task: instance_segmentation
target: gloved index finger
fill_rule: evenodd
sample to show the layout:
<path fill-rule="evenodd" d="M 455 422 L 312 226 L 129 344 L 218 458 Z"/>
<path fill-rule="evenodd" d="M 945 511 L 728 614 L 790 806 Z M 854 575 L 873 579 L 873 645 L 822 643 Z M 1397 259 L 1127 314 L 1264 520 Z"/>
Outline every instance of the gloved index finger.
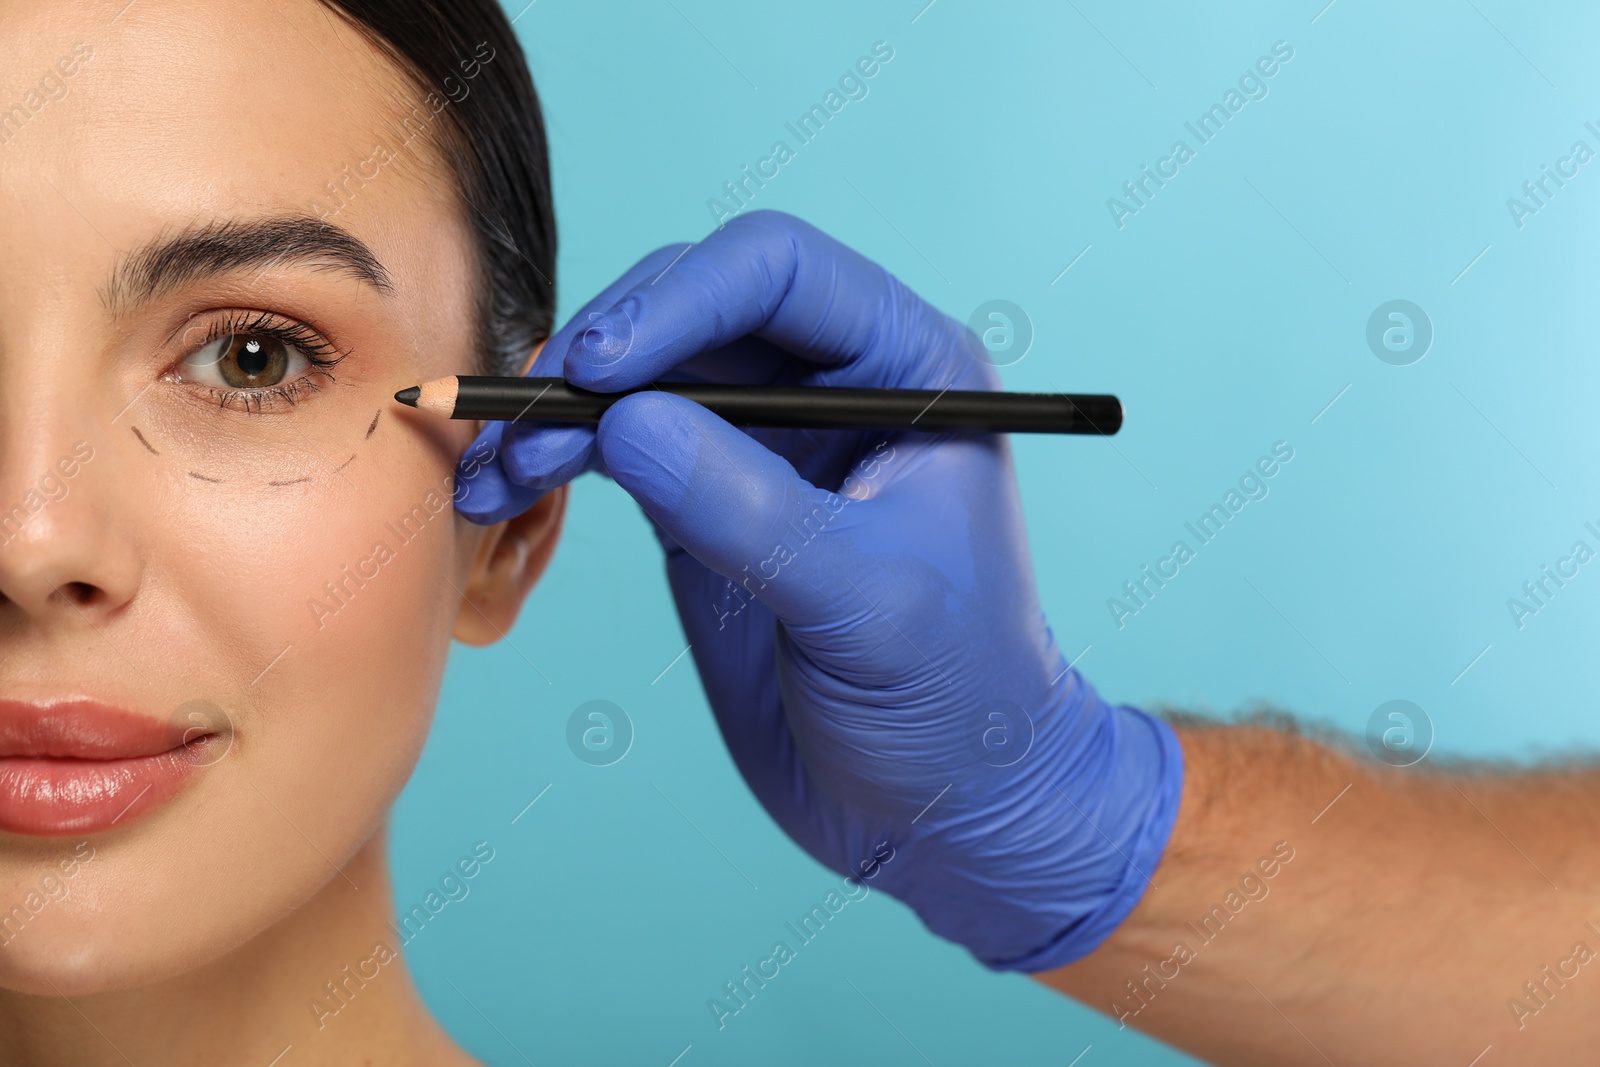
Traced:
<path fill-rule="evenodd" d="M 611 307 L 642 283 L 659 276 L 665 267 L 693 247 L 682 243 L 659 248 L 642 258 L 588 302 L 541 345 L 531 366 L 522 376 L 562 377 L 567 349 L 574 338 L 582 333 Z"/>
<path fill-rule="evenodd" d="M 585 388 L 612 392 L 646 385 L 687 360 L 752 334 L 805 361 L 841 370 L 833 385 L 950 388 L 953 373 L 981 372 L 963 342 L 965 330 L 918 297 L 883 268 L 800 220 L 774 212 L 754 212 L 737 218 L 686 251 L 659 276 L 636 285 L 571 341 L 565 360 L 566 380 Z"/>
<path fill-rule="evenodd" d="M 590 465 L 594 449 L 594 427 L 529 423 L 491 423 L 482 430 L 457 465 L 456 509 L 476 524 L 498 523 L 524 511 L 547 490 L 576 476 Z M 565 352 L 571 339 L 633 287 L 658 275 L 686 246 L 666 246 L 644 257 L 570 318 L 538 351 L 528 375 L 562 377 Z"/>

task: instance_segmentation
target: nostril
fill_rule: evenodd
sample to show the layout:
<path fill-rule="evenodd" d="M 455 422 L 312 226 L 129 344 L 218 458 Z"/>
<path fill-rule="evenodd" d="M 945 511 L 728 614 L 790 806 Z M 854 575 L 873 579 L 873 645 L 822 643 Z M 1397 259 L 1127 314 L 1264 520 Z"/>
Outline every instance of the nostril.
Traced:
<path fill-rule="evenodd" d="M 97 588 L 89 583 L 79 582 L 69 582 L 62 589 L 63 593 L 76 604 L 80 606 L 86 606 L 95 600 L 99 592 Z"/>

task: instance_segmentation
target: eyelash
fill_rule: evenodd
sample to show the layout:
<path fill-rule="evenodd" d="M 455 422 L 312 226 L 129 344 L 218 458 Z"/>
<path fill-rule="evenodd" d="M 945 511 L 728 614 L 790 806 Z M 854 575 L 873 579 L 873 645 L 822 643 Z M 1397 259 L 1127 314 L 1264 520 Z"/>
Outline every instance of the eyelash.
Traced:
<path fill-rule="evenodd" d="M 348 357 L 350 351 L 342 351 L 309 324 L 264 311 L 246 312 L 229 310 L 224 318 L 213 322 L 200 342 L 191 348 L 185 359 L 216 341 L 234 335 L 245 334 L 270 338 L 297 349 L 311 365 L 309 370 L 296 379 L 273 386 L 256 389 L 227 389 L 208 385 L 203 387 L 220 408 L 228 409 L 237 403 L 243 405 L 232 409 L 258 415 L 279 400 L 293 407 L 305 396 L 321 388 L 318 376 L 337 381 L 331 369 Z"/>

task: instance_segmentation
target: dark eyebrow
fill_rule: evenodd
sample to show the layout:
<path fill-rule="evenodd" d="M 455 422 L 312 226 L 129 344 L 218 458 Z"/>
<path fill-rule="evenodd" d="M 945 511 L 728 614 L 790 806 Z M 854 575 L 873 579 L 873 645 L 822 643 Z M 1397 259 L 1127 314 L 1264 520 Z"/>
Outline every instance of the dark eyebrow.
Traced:
<path fill-rule="evenodd" d="M 102 300 L 116 314 L 181 285 L 216 275 L 248 270 L 264 271 L 278 264 L 303 264 L 357 278 L 386 293 L 394 289 L 387 271 L 365 243 L 337 225 L 312 216 L 284 216 L 253 220 L 219 220 L 190 228 L 156 240 L 119 259 Z"/>

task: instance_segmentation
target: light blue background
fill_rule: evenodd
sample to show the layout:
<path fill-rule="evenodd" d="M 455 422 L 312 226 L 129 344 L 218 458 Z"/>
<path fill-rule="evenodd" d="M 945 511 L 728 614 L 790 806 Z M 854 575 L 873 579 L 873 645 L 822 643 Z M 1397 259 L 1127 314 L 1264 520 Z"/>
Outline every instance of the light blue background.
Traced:
<path fill-rule="evenodd" d="M 1028 357 L 1003 372 L 1008 388 L 1119 392 L 1130 416 L 1116 439 L 1018 439 L 1016 450 L 1044 600 L 1063 647 L 1111 698 L 1228 713 L 1266 702 L 1359 734 L 1382 701 L 1415 700 L 1434 721 L 1437 753 L 1526 757 L 1594 743 L 1600 563 L 1591 564 L 1519 631 L 1505 602 L 1600 519 L 1592 424 L 1598 371 L 1591 355 L 1600 161 L 1592 162 L 1519 231 L 1505 201 L 1566 151 L 1600 113 L 1594 9 L 1497 1 L 1186 4 L 830 2 L 756 6 L 711 0 L 537 1 L 517 22 L 547 108 L 559 219 L 562 316 L 650 249 L 709 231 L 708 201 L 880 39 L 895 57 L 756 200 L 804 217 L 882 262 L 952 316 L 999 297 L 1026 308 L 1038 335 Z M 450 1029 L 489 1063 L 782 1064 L 1053 1064 L 1160 1064 L 1193 1062 L 1019 977 L 988 974 L 881 893 L 850 906 L 720 1032 L 705 1003 L 838 881 L 786 841 L 747 794 L 718 738 L 688 656 L 669 599 L 656 546 L 631 502 L 613 486 L 589 477 L 577 483 L 566 541 L 508 643 L 453 658 L 434 735 L 394 821 L 395 892 L 407 907 L 475 840 L 490 840 L 497 857 L 408 948 L 423 992 Z M 1294 461 L 1120 632 L 1105 604 L 1280 439 L 1295 447 Z M 1278 40 L 1296 53 L 1253 101 L 1119 232 L 1104 203 L 1184 131 Z M 631 753 L 610 768 L 581 764 L 564 741 L 567 715 L 591 698 L 622 705 L 638 730 Z M 1393 297 L 1421 304 L 1437 332 L 1427 357 L 1407 368 L 1381 363 L 1364 343 L 1368 314 Z"/>

